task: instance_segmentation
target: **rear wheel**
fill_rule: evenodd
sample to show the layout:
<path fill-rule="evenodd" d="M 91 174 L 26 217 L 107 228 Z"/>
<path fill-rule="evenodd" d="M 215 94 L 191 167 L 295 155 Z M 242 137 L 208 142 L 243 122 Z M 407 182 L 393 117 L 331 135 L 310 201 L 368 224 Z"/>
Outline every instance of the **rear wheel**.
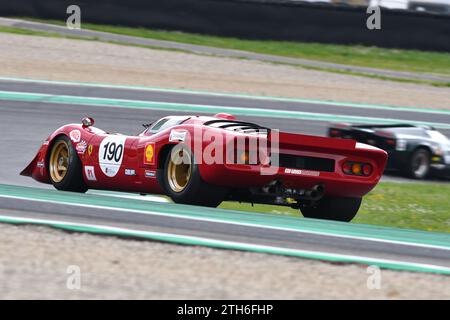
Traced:
<path fill-rule="evenodd" d="M 360 207 L 362 199 L 360 198 L 329 197 L 325 197 L 313 206 L 301 208 L 301 211 L 304 217 L 308 218 L 312 218 L 338 221 L 349 222 L 355 217 Z"/>
<path fill-rule="evenodd" d="M 83 180 L 82 171 L 82 164 L 75 149 L 68 138 L 65 136 L 61 136 L 56 139 L 52 145 L 49 157 L 48 168 L 50 179 L 56 189 L 66 191 L 81 192 L 83 193 L 87 191 L 87 187 Z"/>
<path fill-rule="evenodd" d="M 431 156 L 429 151 L 423 148 L 415 150 L 410 159 L 409 168 L 408 174 L 412 177 L 416 179 L 424 179 L 427 177 L 430 170 L 430 162 Z"/>
<path fill-rule="evenodd" d="M 226 189 L 224 188 L 209 184 L 203 181 L 200 175 L 198 166 L 190 150 L 183 146 L 177 144 L 168 155 L 165 162 L 164 168 L 160 173 L 159 179 L 162 183 L 167 195 L 171 197 L 174 202 L 178 203 L 213 207 L 217 207 L 222 202 L 226 195 Z"/>

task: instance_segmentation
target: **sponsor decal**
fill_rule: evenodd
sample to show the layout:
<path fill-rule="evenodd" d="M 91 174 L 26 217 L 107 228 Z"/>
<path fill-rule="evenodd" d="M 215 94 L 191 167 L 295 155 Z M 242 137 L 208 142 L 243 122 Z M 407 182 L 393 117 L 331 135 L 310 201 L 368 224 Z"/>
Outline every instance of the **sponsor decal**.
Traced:
<path fill-rule="evenodd" d="M 136 171 L 133 169 L 125 169 L 125 175 L 128 176 L 136 176 Z"/>
<path fill-rule="evenodd" d="M 147 144 L 144 151 L 144 163 L 152 165 L 155 164 L 154 161 L 155 146 L 154 143 L 149 143 L 151 144 Z"/>
<path fill-rule="evenodd" d="M 92 181 L 97 181 L 96 175 L 95 174 L 95 170 L 93 166 L 85 166 L 85 173 L 87 180 Z"/>
<path fill-rule="evenodd" d="M 152 178 L 156 177 L 156 171 L 150 170 L 145 170 L 145 177 L 148 178 Z"/>
<path fill-rule="evenodd" d="M 315 176 L 320 176 L 320 172 L 316 171 L 307 170 L 293 169 L 286 168 L 284 173 L 289 174 L 298 175 Z"/>
<path fill-rule="evenodd" d="M 88 155 L 91 156 L 93 151 L 93 146 L 91 143 L 88 147 Z"/>
<path fill-rule="evenodd" d="M 76 145 L 76 149 L 78 153 L 83 154 L 84 154 L 87 148 L 87 144 L 86 141 L 82 140 Z"/>
<path fill-rule="evenodd" d="M 37 162 L 37 167 L 40 168 L 44 168 L 45 166 L 45 162 L 44 161 L 41 161 Z"/>
<path fill-rule="evenodd" d="M 80 142 L 81 138 L 81 132 L 78 130 L 72 130 L 69 134 L 71 140 L 75 143 L 76 143 Z"/>
<path fill-rule="evenodd" d="M 432 163 L 433 162 L 437 162 L 441 161 L 441 157 L 439 156 L 435 156 L 431 158 Z"/>
<path fill-rule="evenodd" d="M 186 131 L 172 130 L 169 137 L 169 142 L 183 142 L 185 141 L 187 132 Z"/>
<path fill-rule="evenodd" d="M 112 135 L 103 139 L 100 145 L 98 154 L 99 160 L 99 164 L 102 171 L 107 177 L 112 177 L 116 176 L 120 169 L 123 159 L 125 148 L 126 136 Z"/>

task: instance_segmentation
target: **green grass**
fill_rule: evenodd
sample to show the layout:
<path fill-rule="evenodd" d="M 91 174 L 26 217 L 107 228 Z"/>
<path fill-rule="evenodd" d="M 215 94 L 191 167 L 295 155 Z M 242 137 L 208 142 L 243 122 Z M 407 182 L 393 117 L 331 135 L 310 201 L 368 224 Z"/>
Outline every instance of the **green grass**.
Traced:
<path fill-rule="evenodd" d="M 92 37 L 91 38 L 74 36 L 65 35 L 61 35 L 54 33 L 39 31 L 30 30 L 14 27 L 4 26 L 0 26 L 0 32 L 7 33 L 17 34 L 22 35 L 45 36 L 45 37 L 62 38 L 72 39 L 83 40 L 90 40 L 95 41 L 99 39 Z"/>
<path fill-rule="evenodd" d="M 119 41 L 105 41 L 101 40 L 97 37 L 84 37 L 76 36 L 59 34 L 50 32 L 38 31 L 29 30 L 15 27 L 0 26 L 0 32 L 16 34 L 23 35 L 29 35 L 49 37 L 71 39 L 93 41 L 97 41 L 106 43 L 110 43 L 120 45 L 139 47 L 143 48 L 147 48 L 157 50 L 173 51 L 180 52 L 188 52 L 178 49 L 167 49 L 153 46 L 149 46 L 145 45 L 124 43 Z"/>
<path fill-rule="evenodd" d="M 383 49 L 374 47 L 334 45 L 311 43 L 301 43 L 277 41 L 257 41 L 184 33 L 180 32 L 102 25 L 83 23 L 82 28 L 87 29 L 146 38 L 217 47 L 221 48 L 242 50 L 252 52 L 299 58 L 358 66 L 422 73 L 432 73 L 438 75 L 450 75 L 450 54 L 412 50 Z M 432 81 L 416 79 L 405 79 L 337 69 L 301 66 L 308 69 L 373 78 L 392 81 L 431 85 L 439 87 L 450 87 L 450 82 Z M 51 33 L 27 31 L 22 29 L 5 27 L 0 32 L 79 39 L 84 38 L 67 36 L 59 36 Z M 119 42 L 101 41 L 115 44 L 182 52 L 184 50 L 167 49 L 150 46 L 136 45 Z M 28 20 L 61 25 L 65 25 L 63 21 L 22 18 Z M 96 38 L 86 38 L 90 40 L 102 41 Z"/>
<path fill-rule="evenodd" d="M 370 193 L 364 199 L 360 210 L 352 223 L 360 223 L 383 226 L 443 232 L 450 233 L 450 184 L 418 183 L 404 183 L 382 182 Z M 299 211 L 286 207 L 263 205 L 256 205 L 253 207 L 249 204 L 241 204 L 233 202 L 225 202 L 219 207 L 225 209 L 290 215 L 302 217 Z"/>
<path fill-rule="evenodd" d="M 44 32 L 22 29 L 14 27 L 0 26 L 0 32 L 9 33 L 11 33 L 23 35 L 34 35 L 47 36 L 51 36 L 52 34 Z"/>
<path fill-rule="evenodd" d="M 241 50 L 252 52 L 298 58 L 302 58 L 327 62 L 382 69 L 450 75 L 450 53 L 443 53 L 413 50 L 388 49 L 358 45 L 339 45 L 312 43 L 305 43 L 281 41 L 261 41 L 202 35 L 179 32 L 114 26 L 83 23 L 81 28 L 147 38 L 223 48 Z M 62 21 L 39 21 L 64 25 Z"/>
<path fill-rule="evenodd" d="M 393 81 L 405 83 L 421 84 L 430 85 L 437 87 L 450 87 L 450 82 L 436 81 L 426 80 L 412 79 L 393 77 L 366 73 L 360 72 L 356 72 L 348 70 L 342 70 L 329 68 L 325 68 L 306 66 L 302 66 L 303 68 L 308 69 L 327 72 L 349 75 L 359 76 L 388 81 Z"/>

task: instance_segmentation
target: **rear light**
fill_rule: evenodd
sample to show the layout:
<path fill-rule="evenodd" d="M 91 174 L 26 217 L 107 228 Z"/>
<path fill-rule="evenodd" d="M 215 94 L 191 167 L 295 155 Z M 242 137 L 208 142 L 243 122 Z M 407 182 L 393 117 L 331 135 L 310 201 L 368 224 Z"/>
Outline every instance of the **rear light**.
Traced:
<path fill-rule="evenodd" d="M 373 169 L 371 165 L 370 164 L 366 164 L 364 165 L 363 166 L 362 171 L 365 176 L 370 176 L 372 173 Z"/>
<path fill-rule="evenodd" d="M 353 163 L 352 168 L 352 173 L 356 175 L 360 175 L 362 171 L 362 165 L 359 163 Z"/>
<path fill-rule="evenodd" d="M 348 175 L 365 176 L 369 176 L 373 173 L 373 168 L 371 164 L 356 162 L 348 161 L 343 164 L 342 169 L 343 173 Z"/>
<path fill-rule="evenodd" d="M 342 171 L 346 174 L 351 174 L 352 172 L 352 166 L 350 162 L 345 162 L 342 169 L 344 170 Z"/>
<path fill-rule="evenodd" d="M 393 139 L 387 139 L 386 142 L 389 146 L 390 145 L 395 146 L 396 145 L 396 141 Z"/>
<path fill-rule="evenodd" d="M 235 151 L 234 163 L 236 164 L 253 165 L 258 165 L 261 163 L 259 157 L 258 159 L 258 155 L 257 151 L 250 151 L 250 152 L 246 150 L 239 150 Z M 269 160 L 266 161 L 270 161 L 270 158 Z"/>
<path fill-rule="evenodd" d="M 249 164 L 250 160 L 250 157 L 248 151 L 243 151 L 239 153 L 238 163 L 241 164 Z"/>
<path fill-rule="evenodd" d="M 339 137 L 341 136 L 341 132 L 340 130 L 332 129 L 331 129 L 329 133 L 330 135 L 330 137 Z"/>
<path fill-rule="evenodd" d="M 245 140 L 239 140 L 236 138 L 229 144 L 229 148 L 227 159 L 227 163 L 231 163 L 241 165 L 260 165 L 262 160 L 269 162 L 271 158 L 267 159 L 267 153 L 262 151 L 267 151 L 267 145 L 265 148 L 261 148 L 257 139 L 251 139 L 245 138 Z"/>

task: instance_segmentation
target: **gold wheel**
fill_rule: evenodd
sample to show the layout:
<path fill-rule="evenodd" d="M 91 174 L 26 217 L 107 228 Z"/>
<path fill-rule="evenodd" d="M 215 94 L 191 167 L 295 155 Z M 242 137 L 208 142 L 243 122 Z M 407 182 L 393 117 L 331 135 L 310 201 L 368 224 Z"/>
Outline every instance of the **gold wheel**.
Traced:
<path fill-rule="evenodd" d="M 170 188 L 175 192 L 182 192 L 186 187 L 190 179 L 192 170 L 191 157 L 189 153 L 184 150 L 179 150 L 174 160 L 169 154 L 170 159 L 168 165 L 167 175 Z"/>
<path fill-rule="evenodd" d="M 52 151 L 50 156 L 49 167 L 50 175 L 54 183 L 58 183 L 62 181 L 66 175 L 68 170 L 69 162 L 69 147 L 66 141 L 60 140 L 53 146 Z"/>

